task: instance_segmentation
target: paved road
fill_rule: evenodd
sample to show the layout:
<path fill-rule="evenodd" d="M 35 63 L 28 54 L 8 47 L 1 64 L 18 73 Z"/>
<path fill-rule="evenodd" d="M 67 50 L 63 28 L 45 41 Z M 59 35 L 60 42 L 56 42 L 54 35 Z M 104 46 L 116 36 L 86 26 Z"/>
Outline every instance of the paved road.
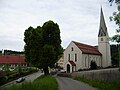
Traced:
<path fill-rule="evenodd" d="M 87 84 L 83 83 L 79 81 L 74 80 L 70 78 L 60 77 L 56 76 L 57 81 L 59 86 L 59 90 L 97 90 L 97 89 L 92 87 Z"/>
<path fill-rule="evenodd" d="M 35 80 L 35 79 L 43 74 L 43 72 L 42 74 L 39 70 L 38 72 L 25 76 L 23 77 L 25 77 L 25 81 L 31 81 Z M 16 80 L 12 81 L 8 83 L 1 86 L 0 85 L 0 90 L 4 90 L 3 89 L 10 86 L 14 84 L 19 84 L 21 83 L 16 83 Z"/>

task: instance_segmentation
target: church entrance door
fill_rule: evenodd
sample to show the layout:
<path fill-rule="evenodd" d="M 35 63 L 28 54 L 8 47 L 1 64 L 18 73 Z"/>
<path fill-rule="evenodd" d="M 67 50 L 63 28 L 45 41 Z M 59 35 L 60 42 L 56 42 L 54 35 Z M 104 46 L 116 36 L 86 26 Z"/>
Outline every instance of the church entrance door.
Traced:
<path fill-rule="evenodd" d="M 67 64 L 67 72 L 70 73 L 70 66 L 71 65 Z"/>

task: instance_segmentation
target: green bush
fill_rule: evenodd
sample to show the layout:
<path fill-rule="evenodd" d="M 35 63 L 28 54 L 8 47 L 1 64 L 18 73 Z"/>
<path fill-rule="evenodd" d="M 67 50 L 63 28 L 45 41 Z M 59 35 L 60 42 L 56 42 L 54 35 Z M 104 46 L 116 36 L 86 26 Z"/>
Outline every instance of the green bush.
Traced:
<path fill-rule="evenodd" d="M 97 69 L 97 65 L 95 61 L 91 61 L 90 65 L 90 69 L 93 69 L 91 70 L 96 69 Z"/>
<path fill-rule="evenodd" d="M 27 70 L 28 71 L 23 71 L 23 74 L 26 75 L 30 74 L 31 73 Z"/>
<path fill-rule="evenodd" d="M 28 75 L 37 71 L 39 70 L 31 69 L 31 72 L 27 69 L 23 71 L 22 70 L 21 74 L 17 71 L 0 71 L 0 85 L 4 84 L 18 78 L 22 76 Z"/>
<path fill-rule="evenodd" d="M 17 73 L 17 71 L 5 71 L 5 72 L 7 76 L 11 75 L 15 73 Z"/>
<path fill-rule="evenodd" d="M 3 77 L 0 77 L 0 85 L 4 84 L 4 82 L 5 84 L 7 80 L 5 76 L 1 76 Z"/>
<path fill-rule="evenodd" d="M 18 76 L 20 75 L 16 72 L 8 76 L 8 79 L 13 79 Z"/>

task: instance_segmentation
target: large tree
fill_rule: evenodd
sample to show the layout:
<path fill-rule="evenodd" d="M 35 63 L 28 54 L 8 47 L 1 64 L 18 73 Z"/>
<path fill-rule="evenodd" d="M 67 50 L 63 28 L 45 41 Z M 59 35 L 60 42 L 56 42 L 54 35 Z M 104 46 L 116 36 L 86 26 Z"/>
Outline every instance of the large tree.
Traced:
<path fill-rule="evenodd" d="M 61 44 L 60 31 L 58 24 L 53 22 L 54 21 L 49 21 L 45 23 L 44 23 L 42 27 L 43 31 L 43 39 L 44 37 L 43 42 L 44 44 L 51 45 L 53 46 L 56 53 L 55 58 L 55 60 L 57 60 L 59 55 L 60 55 L 62 51 Z"/>
<path fill-rule="evenodd" d="M 120 0 L 108 0 L 111 4 L 112 7 L 112 4 L 114 1 L 117 5 L 117 9 L 118 11 L 117 12 L 113 12 L 113 16 L 110 17 L 111 22 L 112 21 L 115 21 L 115 24 L 119 26 L 118 27 L 116 30 L 116 36 L 115 34 L 112 38 L 112 41 L 116 41 L 114 42 L 120 43 Z"/>
<path fill-rule="evenodd" d="M 115 21 L 115 24 L 119 26 L 118 27 L 116 30 L 116 35 L 115 35 L 110 39 L 113 41 L 117 42 L 119 47 L 118 49 L 119 55 L 119 68 L 120 66 L 120 0 L 108 0 L 111 4 L 112 7 L 112 3 L 115 2 L 117 5 L 117 9 L 118 11 L 113 13 L 113 17 L 112 15 L 110 18 L 111 21 Z"/>
<path fill-rule="evenodd" d="M 119 66 L 119 60 L 118 49 L 118 45 L 110 45 L 111 53 L 112 66 Z"/>
<path fill-rule="evenodd" d="M 58 57 L 62 52 L 61 41 L 60 34 L 60 30 L 58 24 L 57 24 L 52 21 L 47 21 L 49 22 L 45 22 L 42 27 L 38 26 L 37 28 L 30 27 L 27 29 L 26 29 L 24 34 L 25 38 L 24 37 L 25 45 L 25 55 L 26 61 L 27 61 L 33 65 L 39 68 L 42 68 L 44 70 L 44 74 L 46 75 L 50 73 L 49 72 L 48 67 L 53 68 L 55 64 L 58 59 Z"/>

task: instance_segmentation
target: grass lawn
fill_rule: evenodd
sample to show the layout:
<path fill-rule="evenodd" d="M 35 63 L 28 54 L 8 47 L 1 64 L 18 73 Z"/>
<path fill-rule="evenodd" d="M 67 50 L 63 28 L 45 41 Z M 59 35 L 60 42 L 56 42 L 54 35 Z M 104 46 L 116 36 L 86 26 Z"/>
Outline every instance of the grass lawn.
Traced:
<path fill-rule="evenodd" d="M 32 82 L 25 82 L 20 85 L 14 85 L 4 90 L 58 90 L 58 87 L 57 82 L 55 78 L 51 76 L 41 76 Z"/>
<path fill-rule="evenodd" d="M 120 82 L 110 82 L 97 80 L 93 80 L 87 79 L 83 77 L 76 77 L 75 80 L 78 80 L 86 83 L 90 85 L 99 89 L 100 90 L 120 90 Z"/>

